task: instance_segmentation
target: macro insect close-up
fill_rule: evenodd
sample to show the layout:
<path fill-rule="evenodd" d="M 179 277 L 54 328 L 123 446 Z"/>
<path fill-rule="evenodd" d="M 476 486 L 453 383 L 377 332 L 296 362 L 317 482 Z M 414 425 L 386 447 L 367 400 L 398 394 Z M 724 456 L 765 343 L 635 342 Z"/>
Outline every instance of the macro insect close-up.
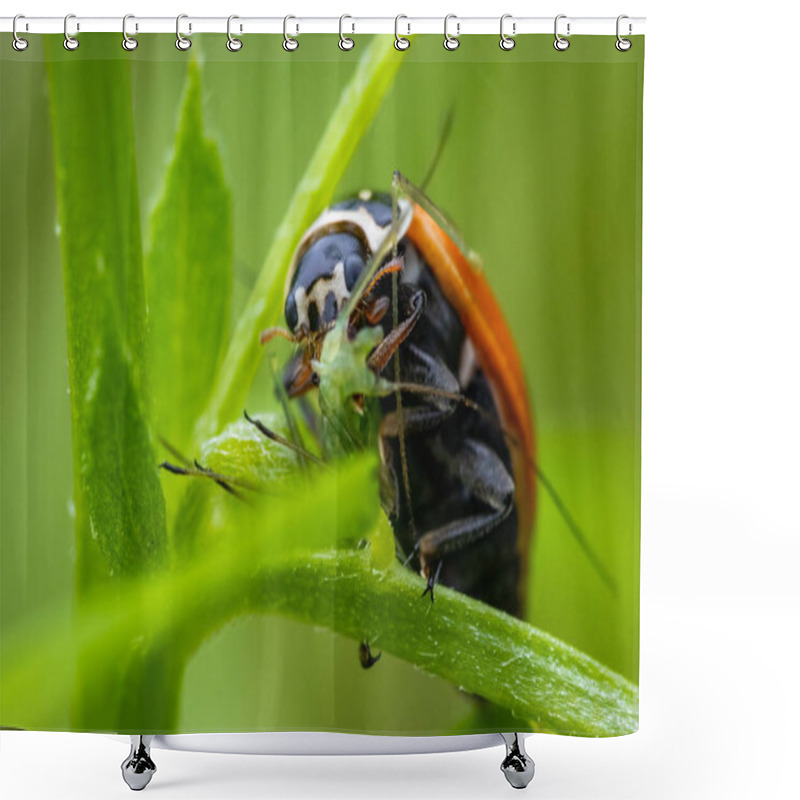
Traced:
<path fill-rule="evenodd" d="M 275 327 L 262 333 L 262 344 L 280 335 L 300 347 L 285 377 L 288 398 L 302 397 L 311 387 L 319 388 L 324 451 L 336 452 L 376 443 L 381 457 L 383 505 L 395 531 L 399 556 L 423 572 L 432 601 L 437 580 L 515 615 L 520 609 L 521 565 L 526 563 L 534 509 L 533 436 L 530 406 L 516 346 L 486 280 L 442 225 L 448 223 L 422 193 L 396 172 L 394 197 L 365 190 L 356 197 L 333 205 L 305 232 L 287 272 L 285 314 L 288 331 Z M 360 338 L 372 346 L 361 365 L 348 351 Z M 368 415 L 378 411 L 379 422 L 374 425 Z"/>
<path fill-rule="evenodd" d="M 99 33 L 72 52 L 45 40 L 42 61 L 2 61 L 8 75 L 48 86 L 34 112 L 49 119 L 46 138 L 32 142 L 50 170 L 25 204 L 49 236 L 32 241 L 4 233 L 4 244 L 28 272 L 3 268 L 3 292 L 13 298 L 19 273 L 34 287 L 20 303 L 36 326 L 4 315 L 6 330 L 26 330 L 37 347 L 17 352 L 30 378 L 3 384 L 8 409 L 28 409 L 28 467 L 3 476 L 3 503 L 29 525 L 31 539 L 6 537 L 7 591 L 26 603 L 4 602 L 2 726 L 125 732 L 314 731 L 430 736 L 508 731 L 608 736 L 631 732 L 638 724 L 639 257 L 636 242 L 637 128 L 630 123 L 642 62 L 590 40 L 566 51 L 507 52 L 480 36 L 469 40 L 476 58 L 463 58 L 424 37 L 399 51 L 392 37 L 358 37 L 353 55 L 310 35 L 294 53 L 254 36 L 236 53 L 200 32 L 189 51 L 168 43 L 169 58 L 152 58 Z M 31 185 L 23 165 L 9 164 L 8 185 Z M 635 65 L 602 79 L 589 66 L 607 63 Z M 587 139 L 571 134 L 587 115 L 595 127 Z M 46 553 L 34 577 L 24 553 Z M 8 136 L 23 136 L 4 115 Z"/>

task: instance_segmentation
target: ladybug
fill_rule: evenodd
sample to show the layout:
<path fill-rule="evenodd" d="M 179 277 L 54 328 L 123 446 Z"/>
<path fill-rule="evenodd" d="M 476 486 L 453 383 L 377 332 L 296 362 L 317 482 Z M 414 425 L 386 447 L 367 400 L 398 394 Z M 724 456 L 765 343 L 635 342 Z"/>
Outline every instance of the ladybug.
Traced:
<path fill-rule="evenodd" d="M 370 370 L 401 388 L 380 398 L 378 437 L 383 477 L 382 504 L 392 526 L 398 548 L 427 581 L 425 595 L 439 582 L 518 617 L 523 612 L 529 547 L 535 512 L 534 426 L 520 356 L 501 309 L 483 275 L 443 216 L 422 193 L 396 172 L 394 186 L 406 190 L 393 211 L 392 196 L 365 191 L 325 210 L 303 235 L 290 264 L 285 283 L 285 320 L 289 331 L 274 327 L 261 333 L 262 344 L 278 335 L 300 346 L 283 377 L 288 397 L 298 398 L 320 384 L 315 367 L 327 336 L 347 309 L 350 336 L 367 327 L 382 329 L 382 337 L 366 359 Z M 396 248 L 373 265 L 394 230 Z M 426 387 L 430 391 L 406 391 L 411 386 Z"/>

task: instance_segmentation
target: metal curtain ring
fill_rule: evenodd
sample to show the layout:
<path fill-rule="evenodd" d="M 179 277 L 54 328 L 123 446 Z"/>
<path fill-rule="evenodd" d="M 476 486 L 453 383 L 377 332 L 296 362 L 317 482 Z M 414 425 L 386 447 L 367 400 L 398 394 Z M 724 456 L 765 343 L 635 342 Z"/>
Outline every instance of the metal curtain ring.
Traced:
<path fill-rule="evenodd" d="M 180 27 L 181 20 L 188 18 L 188 14 L 179 14 L 176 19 L 176 41 L 175 45 L 178 50 L 182 51 L 186 51 L 190 49 L 192 45 L 191 40 L 181 34 Z M 190 26 L 190 32 L 191 30 L 191 24 Z"/>
<path fill-rule="evenodd" d="M 127 30 L 127 20 L 136 18 L 131 14 L 127 14 L 123 17 L 122 26 L 122 35 L 123 37 L 121 45 L 126 51 L 134 51 L 138 46 L 138 40 L 135 38 L 128 35 Z"/>
<path fill-rule="evenodd" d="M 629 19 L 628 15 L 621 15 L 617 18 L 616 25 L 616 36 L 617 40 L 615 44 L 616 49 L 621 52 L 625 52 L 631 49 L 632 45 L 631 39 L 623 38 L 620 33 L 620 24 L 623 19 Z M 630 32 L 630 24 L 629 26 L 629 34 Z"/>
<path fill-rule="evenodd" d="M 339 18 L 339 48 L 344 51 L 348 51 L 353 49 L 355 44 L 354 40 L 349 37 L 345 37 L 343 33 L 343 24 L 345 19 L 352 19 L 351 15 L 345 14 Z M 353 29 L 354 31 L 354 24 Z"/>
<path fill-rule="evenodd" d="M 555 49 L 562 52 L 568 49 L 570 45 L 569 40 L 560 36 L 558 28 L 560 19 L 566 19 L 568 15 L 560 14 L 555 17 L 554 26 L 554 33 L 555 37 L 554 44 Z M 570 24 L 567 22 L 567 35 L 570 35 Z"/>
<path fill-rule="evenodd" d="M 449 19 L 457 19 L 456 14 L 448 14 L 444 20 L 444 39 L 443 46 L 449 51 L 453 51 L 457 50 L 460 44 L 458 37 L 460 29 L 460 23 L 456 22 L 456 36 L 454 37 L 449 35 L 448 28 Z"/>
<path fill-rule="evenodd" d="M 234 19 L 239 19 L 238 15 L 232 15 L 228 17 L 227 26 L 227 40 L 226 47 L 231 52 L 237 52 L 243 48 L 243 40 L 233 36 L 231 32 L 231 24 Z M 240 31 L 241 33 L 241 26 Z"/>
<path fill-rule="evenodd" d="M 68 27 L 69 20 L 76 18 L 76 14 L 67 14 L 64 19 L 64 40 L 63 45 L 66 50 L 73 51 L 79 47 L 79 42 L 77 38 L 73 37 L 69 34 Z M 76 31 L 79 30 L 79 25 L 76 25 Z"/>
<path fill-rule="evenodd" d="M 504 24 L 507 19 L 512 19 L 512 14 L 503 14 L 500 19 L 500 40 L 499 45 L 502 50 L 509 51 L 513 49 L 516 43 L 514 38 L 505 35 L 504 28 Z M 512 34 L 516 34 L 516 28 L 515 23 L 512 22 Z"/>
<path fill-rule="evenodd" d="M 27 49 L 29 42 L 25 39 L 18 36 L 17 29 L 17 23 L 19 19 L 25 19 L 24 15 L 19 14 L 14 16 L 12 24 L 12 35 L 13 33 L 12 46 L 16 51 L 21 52 Z"/>
<path fill-rule="evenodd" d="M 297 19 L 293 15 L 288 15 L 284 18 L 283 29 L 283 37 L 284 35 L 283 48 L 288 52 L 292 52 L 298 49 L 299 45 L 299 40 L 296 38 L 289 35 L 287 29 L 288 21 Z"/>
<path fill-rule="evenodd" d="M 402 19 L 407 19 L 406 15 L 400 14 L 395 19 L 395 38 L 394 47 L 399 51 L 406 51 L 410 46 L 410 39 L 399 36 L 399 21 Z M 408 25 L 408 31 L 410 34 L 410 25 Z"/>

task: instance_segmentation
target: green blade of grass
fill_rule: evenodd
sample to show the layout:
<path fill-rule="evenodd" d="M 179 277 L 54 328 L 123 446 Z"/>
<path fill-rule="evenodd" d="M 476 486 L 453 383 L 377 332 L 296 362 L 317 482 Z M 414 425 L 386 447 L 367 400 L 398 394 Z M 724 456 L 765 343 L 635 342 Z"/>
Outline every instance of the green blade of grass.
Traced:
<path fill-rule="evenodd" d="M 403 54 L 394 50 L 392 37 L 376 37 L 362 58 L 353 77 L 345 89 L 278 229 L 256 284 L 240 317 L 218 374 L 210 401 L 195 427 L 195 445 L 218 433 L 221 427 L 240 414 L 262 355 L 258 337 L 260 330 L 277 322 L 282 306 L 283 277 L 290 258 L 303 232 L 332 197 L 336 186 L 379 108 L 403 59 Z"/>
<path fill-rule="evenodd" d="M 102 589 L 108 609 L 117 607 L 124 579 L 149 574 L 166 563 L 166 528 L 164 500 L 157 472 L 149 422 L 145 363 L 146 313 L 133 133 L 129 63 L 116 57 L 116 38 L 100 35 L 93 43 L 93 55 L 105 49 L 112 58 L 81 57 L 68 61 L 60 59 L 61 40 L 45 36 L 66 310 L 74 473 L 74 500 L 76 524 L 76 620 L 79 625 L 90 593 Z M 84 653 L 75 653 L 79 659 L 74 701 L 74 724 L 85 727 L 110 710 L 121 718 L 136 719 L 142 696 L 113 672 L 106 673 L 103 685 L 94 680 L 91 659 Z M 175 701 L 170 702 L 172 682 L 159 667 L 160 654 L 136 652 L 130 659 L 134 677 L 145 664 L 155 686 L 164 687 L 161 711 L 169 720 Z M 130 655 L 114 653 L 119 663 Z"/>
<path fill-rule="evenodd" d="M 48 63 L 58 205 L 66 306 L 78 545 L 78 574 L 91 582 L 93 569 L 103 575 L 132 575 L 151 568 L 164 560 L 166 540 L 164 506 L 148 424 L 145 367 L 141 356 L 145 348 L 146 317 L 133 134 L 129 66 L 123 59 L 59 61 L 52 52 Z M 58 37 L 47 37 L 47 51 L 59 50 Z"/>
<path fill-rule="evenodd" d="M 174 153 L 167 174 L 163 196 L 152 217 L 150 246 L 145 263 L 145 272 L 149 318 L 148 345 L 148 365 L 153 397 L 155 430 L 173 446 L 182 451 L 189 447 L 193 423 L 205 406 L 223 351 L 228 332 L 233 256 L 231 196 L 225 181 L 217 145 L 204 135 L 200 78 L 197 62 L 189 65 L 187 85 Z"/>

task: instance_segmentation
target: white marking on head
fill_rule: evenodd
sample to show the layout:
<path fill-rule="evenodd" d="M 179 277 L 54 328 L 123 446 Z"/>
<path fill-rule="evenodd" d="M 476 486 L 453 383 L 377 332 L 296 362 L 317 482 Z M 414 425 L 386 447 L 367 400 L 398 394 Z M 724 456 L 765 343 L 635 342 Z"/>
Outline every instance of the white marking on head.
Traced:
<path fill-rule="evenodd" d="M 366 243 L 369 257 L 380 248 L 390 231 L 391 223 L 385 226 L 378 225 L 373 216 L 364 206 L 353 209 L 326 209 L 308 229 L 298 245 L 287 273 L 284 293 L 287 297 L 300 260 L 311 244 L 329 233 L 339 231 L 360 231 L 360 237 Z M 398 213 L 402 223 L 397 233 L 398 240 L 405 236 L 412 217 L 409 201 L 402 197 L 398 201 Z"/>
<path fill-rule="evenodd" d="M 297 312 L 297 321 L 294 330 L 296 332 L 304 328 L 308 330 L 309 325 L 308 314 L 308 301 L 305 289 L 302 285 L 295 288 L 294 295 Z"/>
<path fill-rule="evenodd" d="M 307 330 L 311 330 L 309 315 L 310 306 L 313 301 L 316 305 L 319 320 L 324 315 L 326 297 L 332 292 L 336 302 L 336 311 L 337 315 L 350 296 L 345 280 L 344 263 L 340 260 L 335 267 L 331 278 L 318 278 L 310 288 L 308 294 L 302 285 L 295 288 L 294 295 L 297 311 L 297 323 L 294 330 L 298 331 L 305 325 Z"/>

